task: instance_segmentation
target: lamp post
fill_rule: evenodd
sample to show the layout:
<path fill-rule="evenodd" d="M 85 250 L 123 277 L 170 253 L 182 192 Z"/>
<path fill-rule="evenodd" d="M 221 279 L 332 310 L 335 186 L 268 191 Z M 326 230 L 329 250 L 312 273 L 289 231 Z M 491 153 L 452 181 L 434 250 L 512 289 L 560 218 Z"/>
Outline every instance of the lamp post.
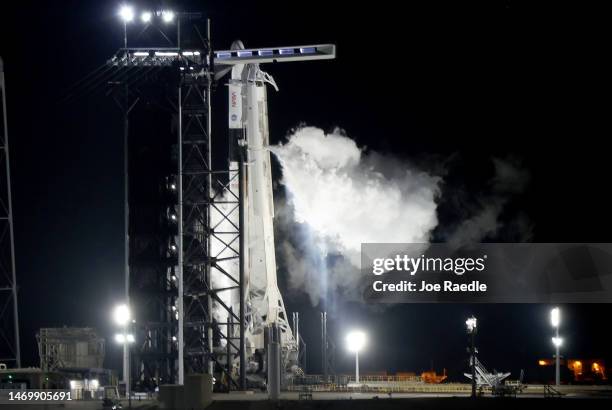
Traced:
<path fill-rule="evenodd" d="M 127 82 L 125 82 L 124 123 L 124 183 L 124 270 L 125 292 L 125 299 L 129 305 L 130 285 L 129 252 L 129 182 L 128 167 L 129 163 L 128 152 L 129 118 L 129 96 Z M 119 326 L 123 328 L 123 333 L 115 336 L 115 340 L 119 343 L 123 344 L 123 377 L 126 387 L 126 393 L 131 409 L 130 378 L 130 356 L 129 345 L 133 340 L 133 336 L 128 334 L 127 327 L 131 319 L 131 313 L 128 305 L 124 304 L 116 307 L 113 313 L 114 320 Z M 123 23 L 124 33 L 124 48 L 127 54 L 127 24 L 134 20 L 134 10 L 132 6 L 123 4 L 119 10 L 119 16 Z M 128 336 L 132 339 L 130 342 Z"/>
<path fill-rule="evenodd" d="M 555 383 L 557 387 L 560 385 L 560 347 L 563 343 L 563 339 L 559 336 L 560 316 L 560 310 L 557 306 L 551 310 L 551 323 L 555 330 L 555 335 L 552 339 L 553 344 L 555 347 Z"/>
<path fill-rule="evenodd" d="M 124 24 L 124 48 L 127 49 L 127 23 L 131 22 L 134 18 L 134 8 L 128 5 L 122 5 L 119 10 L 119 15 Z"/>
<path fill-rule="evenodd" d="M 476 380 L 476 372 L 475 368 L 476 364 L 476 356 L 475 337 L 477 330 L 477 319 L 473 316 L 466 320 L 467 331 L 470 336 L 470 349 L 469 347 L 470 355 L 470 361 L 472 385 L 471 397 L 475 398 L 477 385 Z"/>
<path fill-rule="evenodd" d="M 131 322 L 131 312 L 127 304 L 123 304 L 115 307 L 113 311 L 113 318 L 116 324 L 122 328 L 122 332 L 115 335 L 115 341 L 119 344 L 123 345 L 123 377 L 126 388 L 126 395 L 130 401 L 131 396 L 130 387 L 130 352 L 129 345 L 135 341 L 134 336 L 129 331 L 129 325 Z"/>
<path fill-rule="evenodd" d="M 346 338 L 347 346 L 348 350 L 355 353 L 355 378 L 356 384 L 359 384 L 359 351 L 364 347 L 366 342 L 366 338 L 365 334 L 361 331 L 353 331 L 348 334 Z"/>

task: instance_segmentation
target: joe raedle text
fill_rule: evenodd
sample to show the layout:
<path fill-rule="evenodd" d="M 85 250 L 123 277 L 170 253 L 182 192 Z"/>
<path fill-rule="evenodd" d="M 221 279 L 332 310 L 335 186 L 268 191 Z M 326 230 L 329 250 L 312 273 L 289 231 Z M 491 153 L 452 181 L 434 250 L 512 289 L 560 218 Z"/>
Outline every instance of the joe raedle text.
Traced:
<path fill-rule="evenodd" d="M 386 283 L 381 280 L 373 281 L 373 290 L 376 292 L 450 292 L 487 292 L 487 284 L 480 281 L 472 281 L 469 283 L 456 283 L 447 279 L 441 283 L 429 283 L 424 280 L 417 282 L 403 280 L 396 282 Z"/>

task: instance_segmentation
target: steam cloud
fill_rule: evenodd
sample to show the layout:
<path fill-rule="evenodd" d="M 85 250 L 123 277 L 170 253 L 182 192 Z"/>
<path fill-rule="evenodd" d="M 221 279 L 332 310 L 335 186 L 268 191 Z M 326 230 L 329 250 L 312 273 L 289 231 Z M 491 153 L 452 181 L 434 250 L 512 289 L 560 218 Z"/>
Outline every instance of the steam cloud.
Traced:
<path fill-rule="evenodd" d="M 359 296 L 353 293 L 360 278 L 360 247 L 362 242 L 399 243 L 427 243 L 437 223 L 436 198 L 439 193 L 439 178 L 418 170 L 404 162 L 375 153 L 366 153 L 338 129 L 328 134 L 315 127 L 303 127 L 295 130 L 286 143 L 270 148 L 281 163 L 283 175 L 281 183 L 285 186 L 288 194 L 288 207 L 277 207 L 276 222 L 282 224 L 299 223 L 301 241 L 285 240 L 277 246 L 287 267 L 290 288 L 306 290 L 314 305 L 327 292 L 341 293 L 353 299 Z M 343 256 L 339 258 L 328 258 L 336 255 Z"/>

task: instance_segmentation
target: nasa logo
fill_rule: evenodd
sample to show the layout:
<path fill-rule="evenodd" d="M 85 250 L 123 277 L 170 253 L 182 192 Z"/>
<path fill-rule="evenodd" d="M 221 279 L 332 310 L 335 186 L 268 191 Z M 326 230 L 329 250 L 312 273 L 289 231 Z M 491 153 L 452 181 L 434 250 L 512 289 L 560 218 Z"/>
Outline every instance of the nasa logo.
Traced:
<path fill-rule="evenodd" d="M 237 120 L 237 116 L 236 114 L 232 114 L 231 119 L 232 121 L 236 121 Z"/>

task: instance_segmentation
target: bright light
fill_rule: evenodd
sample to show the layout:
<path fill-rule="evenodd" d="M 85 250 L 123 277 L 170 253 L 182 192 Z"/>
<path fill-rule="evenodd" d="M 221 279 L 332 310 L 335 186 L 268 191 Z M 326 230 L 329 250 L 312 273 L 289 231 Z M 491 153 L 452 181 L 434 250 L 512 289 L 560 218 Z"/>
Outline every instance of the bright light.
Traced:
<path fill-rule="evenodd" d="M 545 366 L 547 364 L 545 360 L 539 360 L 538 363 L 540 366 Z"/>
<path fill-rule="evenodd" d="M 177 337 L 176 336 L 172 336 L 172 341 L 177 341 Z"/>
<path fill-rule="evenodd" d="M 163 11 L 162 12 L 162 19 L 164 23 L 169 23 L 173 21 L 175 16 L 174 12 L 170 10 L 165 10 Z"/>
<path fill-rule="evenodd" d="M 557 307 L 555 307 L 555 308 L 551 310 L 551 316 L 550 314 L 551 319 L 551 323 L 553 327 L 559 327 L 560 323 L 560 309 Z"/>
<path fill-rule="evenodd" d="M 116 307 L 113 312 L 113 318 L 116 323 L 121 326 L 124 326 L 130 321 L 131 315 L 128 305 L 123 304 Z"/>
<path fill-rule="evenodd" d="M 172 183 L 170 186 L 171 189 L 174 190 L 176 189 L 176 184 Z"/>
<path fill-rule="evenodd" d="M 135 338 L 134 335 L 130 334 L 125 334 L 119 333 L 121 334 L 115 334 L 115 339 L 116 343 L 120 344 L 133 343 L 135 342 Z"/>
<path fill-rule="evenodd" d="M 133 20 L 134 16 L 134 10 L 131 6 L 127 5 L 124 5 L 120 7 L 119 11 L 119 15 L 121 19 L 125 22 L 130 22 Z"/>
<path fill-rule="evenodd" d="M 94 379 L 90 381 L 90 388 L 94 390 L 97 390 L 99 387 L 99 381 L 96 379 Z"/>
<path fill-rule="evenodd" d="M 174 57 L 178 56 L 178 53 L 176 52 L 164 52 L 156 51 L 155 54 L 155 56 L 164 57 Z"/>
<path fill-rule="evenodd" d="M 76 387 L 77 382 L 74 380 L 70 380 L 69 385 L 70 383 L 70 389 L 74 390 Z"/>
<path fill-rule="evenodd" d="M 141 14 L 141 21 L 144 23 L 148 23 L 151 21 L 152 17 L 152 13 L 150 11 L 146 11 Z"/>
<path fill-rule="evenodd" d="M 171 218 L 174 222 L 175 221 L 177 220 L 177 216 L 175 214 L 171 214 Z"/>
<path fill-rule="evenodd" d="M 467 328 L 470 333 L 474 331 L 477 327 L 477 320 L 476 318 L 472 316 L 473 317 L 468 318 L 465 323 L 466 323 Z"/>
<path fill-rule="evenodd" d="M 348 350 L 353 352 L 357 352 L 361 350 L 365 346 L 366 340 L 366 334 L 361 331 L 352 331 L 347 335 L 346 340 Z"/>
<path fill-rule="evenodd" d="M 560 337 L 553 337 L 552 340 L 553 344 L 557 347 L 560 347 L 562 345 L 563 341 L 564 340 Z"/>

